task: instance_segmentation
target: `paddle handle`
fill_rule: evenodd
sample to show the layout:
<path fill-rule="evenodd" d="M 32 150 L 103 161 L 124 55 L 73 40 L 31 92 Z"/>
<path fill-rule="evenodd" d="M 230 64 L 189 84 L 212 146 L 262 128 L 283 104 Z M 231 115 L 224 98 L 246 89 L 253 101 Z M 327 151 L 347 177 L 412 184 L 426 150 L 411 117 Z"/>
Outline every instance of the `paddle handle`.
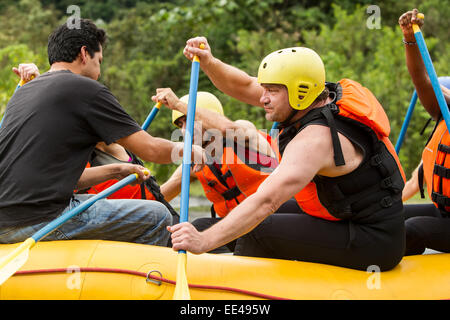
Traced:
<path fill-rule="evenodd" d="M 404 137 L 406 133 L 411 118 L 418 98 L 416 90 L 414 90 L 405 118 L 402 126 L 401 131 L 395 146 L 395 150 L 398 156 L 401 147 L 404 140 Z"/>
<path fill-rule="evenodd" d="M 427 72 L 431 82 L 432 86 L 434 92 L 442 114 L 448 130 L 450 127 L 450 113 L 442 91 L 430 56 L 423 36 L 419 26 L 417 24 L 413 24 L 414 35 L 421 55 Z M 424 18 L 424 14 L 420 13 L 416 16 L 420 19 Z"/>
<path fill-rule="evenodd" d="M 146 131 L 152 122 L 159 111 L 161 107 L 161 102 L 158 102 L 152 109 L 142 126 L 142 128 L 145 132 Z"/>
<path fill-rule="evenodd" d="M 74 208 L 63 214 L 42 228 L 38 231 L 31 237 L 37 242 L 56 229 L 73 217 L 78 214 L 85 210 L 91 206 L 97 201 L 108 196 L 127 185 L 136 180 L 138 176 L 136 173 L 134 173 L 121 180 L 110 187 L 106 189 L 94 196 L 85 201 L 78 206 Z"/>

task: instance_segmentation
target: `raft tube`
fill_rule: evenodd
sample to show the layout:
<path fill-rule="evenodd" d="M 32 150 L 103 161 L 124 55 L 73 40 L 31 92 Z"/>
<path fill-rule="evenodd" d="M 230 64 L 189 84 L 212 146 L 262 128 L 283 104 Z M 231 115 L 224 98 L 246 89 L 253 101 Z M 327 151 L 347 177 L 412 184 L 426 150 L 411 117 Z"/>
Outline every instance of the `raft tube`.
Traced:
<path fill-rule="evenodd" d="M 450 254 L 435 254 L 404 257 L 400 264 L 390 271 L 378 273 L 375 266 L 366 272 L 322 264 L 274 259 L 245 257 L 217 254 L 207 254 L 195 255 L 188 253 L 187 262 L 187 275 L 192 299 L 209 300 L 274 299 L 450 299 Z M 0 287 L 0 299 L 44 299 L 97 300 L 122 299 L 133 300 L 144 299 L 151 300 L 160 299 L 171 300 L 175 289 L 177 254 L 170 248 L 121 242 L 94 240 L 70 240 L 66 241 L 40 241 L 31 249 L 29 259 L 21 269 Z M 11 251 L 17 244 L 0 246 L 0 258 Z"/>

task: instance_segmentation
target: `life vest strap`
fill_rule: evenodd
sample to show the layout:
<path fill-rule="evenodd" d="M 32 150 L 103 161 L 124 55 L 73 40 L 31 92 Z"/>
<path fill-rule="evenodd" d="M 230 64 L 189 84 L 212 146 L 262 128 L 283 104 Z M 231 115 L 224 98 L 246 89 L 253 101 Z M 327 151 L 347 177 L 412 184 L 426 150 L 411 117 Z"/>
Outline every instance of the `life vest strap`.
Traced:
<path fill-rule="evenodd" d="M 444 166 L 435 164 L 433 171 L 434 174 L 438 176 L 443 178 L 450 179 L 450 169 L 445 167 Z"/>
<path fill-rule="evenodd" d="M 237 199 L 238 196 L 242 194 L 241 190 L 236 186 L 222 193 L 222 195 L 226 201 L 227 200 Z"/>
<path fill-rule="evenodd" d="M 333 146 L 334 152 L 334 161 L 336 166 L 341 166 L 345 165 L 345 162 L 338 134 L 334 117 L 331 110 L 329 106 L 325 106 L 321 112 L 324 117 L 326 120 L 330 129 Z M 334 104 L 332 105 L 336 108 L 337 108 Z"/>
<path fill-rule="evenodd" d="M 445 153 L 449 154 L 450 152 L 450 146 L 445 145 L 441 144 L 438 145 L 438 150 Z"/>
<path fill-rule="evenodd" d="M 369 187 L 365 190 L 352 195 L 345 195 L 345 197 L 340 200 L 337 199 L 334 201 L 336 206 L 339 208 L 344 208 L 349 207 L 360 200 L 366 198 L 371 195 L 375 193 L 380 192 L 380 185 L 382 189 L 388 189 L 393 188 L 392 178 L 389 176 L 381 181 L 380 183 L 377 183 Z M 393 199 L 389 196 L 389 192 L 385 191 L 383 193 L 384 197 L 381 198 L 379 202 L 380 208 L 387 208 L 393 206 Z M 338 193 L 344 196 L 342 192 L 334 187 L 333 191 Z"/>
<path fill-rule="evenodd" d="M 441 194 L 440 194 L 436 192 L 432 192 L 431 197 L 432 201 L 441 206 L 450 206 L 450 198 Z"/>
<path fill-rule="evenodd" d="M 419 166 L 418 171 L 418 181 L 420 193 L 422 199 L 425 199 L 424 184 L 424 174 L 423 163 Z"/>

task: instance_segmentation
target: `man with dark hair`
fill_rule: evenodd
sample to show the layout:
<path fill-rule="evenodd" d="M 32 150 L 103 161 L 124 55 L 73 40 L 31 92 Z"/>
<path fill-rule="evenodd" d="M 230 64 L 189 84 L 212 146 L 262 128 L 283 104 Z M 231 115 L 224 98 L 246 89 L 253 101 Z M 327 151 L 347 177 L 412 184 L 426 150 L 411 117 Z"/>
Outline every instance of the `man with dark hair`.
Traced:
<path fill-rule="evenodd" d="M 79 29 L 70 29 L 65 25 L 60 26 L 49 36 L 48 51 L 51 67 L 49 71 L 39 76 L 19 89 L 9 101 L 0 133 L 0 233 L 0 243 L 9 243 L 22 241 L 30 236 L 37 230 L 64 212 L 86 200 L 91 195 L 73 195 L 73 189 L 82 189 L 110 179 L 120 179 L 132 173 L 139 173 L 138 184 L 149 178 L 142 166 L 126 163 L 114 164 L 85 169 L 89 156 L 98 142 L 103 141 L 107 144 L 116 142 L 146 161 L 161 163 L 172 163 L 171 155 L 182 148 L 182 144 L 150 136 L 126 113 L 108 88 L 96 81 L 100 75 L 100 65 L 103 59 L 102 50 L 106 37 L 105 32 L 90 21 L 81 19 Z M 161 245 L 166 245 L 168 240 L 167 226 L 171 224 L 171 215 L 164 205 L 156 201 L 123 199 L 119 200 L 101 200 L 47 236 L 46 240 L 67 239 L 102 239 Z M 202 158 L 204 152 L 201 148 L 193 147 L 194 159 Z"/>
<path fill-rule="evenodd" d="M 97 28 L 95 24 L 91 21 L 83 18 L 80 22 L 80 28 L 69 28 L 67 24 L 63 24 L 59 27 L 49 36 L 48 47 L 48 54 L 49 64 L 51 65 L 56 62 L 72 62 L 78 56 L 80 49 L 84 46 L 92 58 L 96 52 L 100 51 L 105 44 L 107 39 L 105 31 L 101 28 Z"/>

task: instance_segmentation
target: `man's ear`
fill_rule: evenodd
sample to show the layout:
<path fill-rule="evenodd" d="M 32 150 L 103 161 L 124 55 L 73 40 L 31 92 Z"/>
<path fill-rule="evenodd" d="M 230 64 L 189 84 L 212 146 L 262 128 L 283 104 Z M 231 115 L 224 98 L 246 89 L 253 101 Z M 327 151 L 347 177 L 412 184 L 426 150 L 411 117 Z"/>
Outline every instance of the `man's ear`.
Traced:
<path fill-rule="evenodd" d="M 81 60 L 81 63 L 84 64 L 87 62 L 87 55 L 89 54 L 86 48 L 86 46 L 82 46 L 80 50 L 79 56 Z"/>

